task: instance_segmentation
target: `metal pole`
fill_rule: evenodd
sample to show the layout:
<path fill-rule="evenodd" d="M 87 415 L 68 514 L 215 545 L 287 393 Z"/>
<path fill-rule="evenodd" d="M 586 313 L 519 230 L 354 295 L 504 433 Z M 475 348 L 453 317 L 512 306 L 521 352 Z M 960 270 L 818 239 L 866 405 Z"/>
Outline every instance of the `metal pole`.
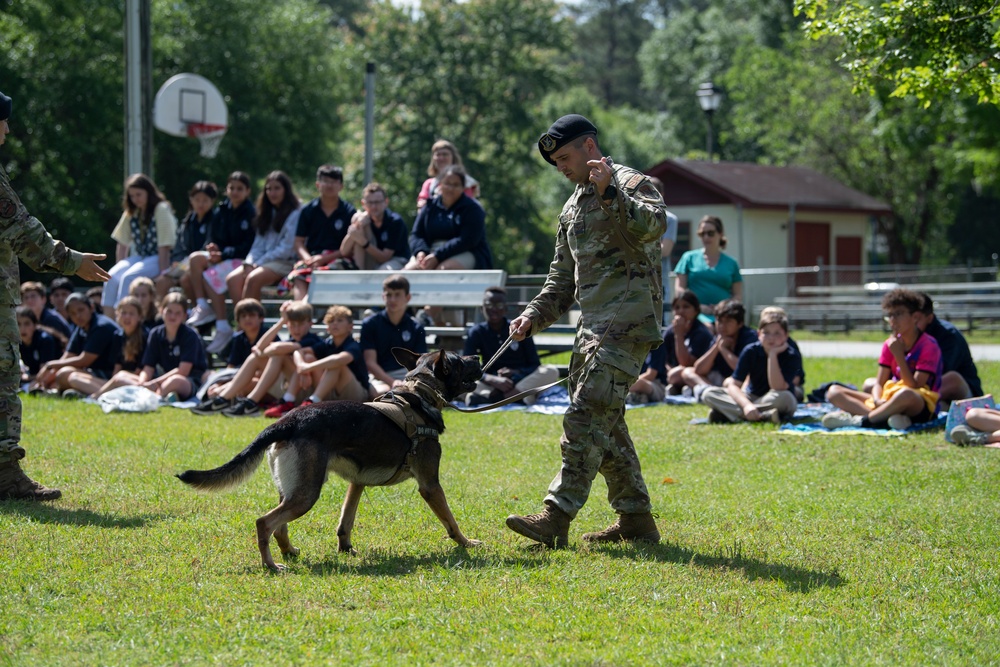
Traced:
<path fill-rule="evenodd" d="M 707 152 L 709 161 L 713 161 L 713 136 L 712 113 L 711 111 L 706 111 L 707 133 L 706 152 Z"/>
<path fill-rule="evenodd" d="M 370 62 L 366 64 L 365 87 L 366 106 L 365 111 L 365 149 L 364 180 L 366 185 L 373 180 L 373 147 L 374 125 L 375 79 L 375 63 Z"/>
<path fill-rule="evenodd" d="M 142 115 L 142 58 L 141 43 L 140 0 L 126 0 L 125 25 L 125 115 L 125 123 L 126 129 L 124 165 L 126 176 L 143 171 L 142 133 L 143 122 Z"/>

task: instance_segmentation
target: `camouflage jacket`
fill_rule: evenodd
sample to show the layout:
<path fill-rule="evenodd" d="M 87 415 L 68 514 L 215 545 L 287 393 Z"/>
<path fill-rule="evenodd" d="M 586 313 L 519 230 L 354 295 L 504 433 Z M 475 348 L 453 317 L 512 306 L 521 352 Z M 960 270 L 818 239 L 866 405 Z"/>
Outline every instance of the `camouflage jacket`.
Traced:
<path fill-rule="evenodd" d="M 559 218 L 554 257 L 543 289 L 524 310 L 532 322 L 532 335 L 547 328 L 569 309 L 576 300 L 582 309 L 574 351 L 586 353 L 594 348 L 607 329 L 608 333 L 601 351 L 606 361 L 624 370 L 637 372 L 641 359 L 636 363 L 630 350 L 639 342 L 655 347 L 662 342 L 659 321 L 662 315 L 662 294 L 659 241 L 666 228 L 666 208 L 659 194 L 644 174 L 622 165 L 614 165 L 615 180 L 624 206 L 626 229 L 621 229 L 618 197 L 605 203 L 591 184 L 578 185 L 564 206 Z"/>
<path fill-rule="evenodd" d="M 46 230 L 41 222 L 29 214 L 12 188 L 6 171 L 0 165 L 0 278 L 2 282 L 0 289 L 0 306 L 20 304 L 19 258 L 36 271 L 52 271 L 68 275 L 74 275 L 82 263 L 82 254 L 69 248 L 63 243 L 54 239 Z"/>

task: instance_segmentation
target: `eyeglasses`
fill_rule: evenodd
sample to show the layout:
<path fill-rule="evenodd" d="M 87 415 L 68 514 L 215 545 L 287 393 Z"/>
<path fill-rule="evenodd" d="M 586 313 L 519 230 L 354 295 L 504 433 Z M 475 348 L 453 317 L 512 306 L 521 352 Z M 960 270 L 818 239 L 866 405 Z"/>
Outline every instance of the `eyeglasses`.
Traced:
<path fill-rule="evenodd" d="M 713 237 L 717 235 L 717 232 L 714 230 L 705 230 L 707 231 L 698 232 L 697 235 L 703 238 L 709 237 Z"/>
<path fill-rule="evenodd" d="M 897 320 L 906 316 L 912 315 L 909 311 L 901 310 L 896 310 L 898 311 L 887 312 L 883 319 L 887 322 L 891 320 Z"/>
<path fill-rule="evenodd" d="M 362 202 L 370 206 L 374 206 L 381 205 L 386 203 L 386 199 L 363 199 Z"/>

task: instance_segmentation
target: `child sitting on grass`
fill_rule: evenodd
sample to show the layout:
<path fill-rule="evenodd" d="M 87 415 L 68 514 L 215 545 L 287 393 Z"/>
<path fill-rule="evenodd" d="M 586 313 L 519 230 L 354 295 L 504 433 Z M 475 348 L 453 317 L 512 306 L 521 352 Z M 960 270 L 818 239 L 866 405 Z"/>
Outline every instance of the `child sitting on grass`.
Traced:
<path fill-rule="evenodd" d="M 140 384 L 139 373 L 142 369 L 142 361 L 149 332 L 143 322 L 143 309 L 139 300 L 133 296 L 125 296 L 116 305 L 116 321 L 122 330 L 123 342 L 119 356 L 115 364 L 112 378 L 91 393 L 93 399 L 117 387 Z"/>
<path fill-rule="evenodd" d="M 717 304 L 714 311 L 717 336 L 710 349 L 698 358 L 693 367 L 684 368 L 683 377 L 686 385 L 692 387 L 694 397 L 700 400 L 704 390 L 711 386 L 722 386 L 724 380 L 732 376 L 742 350 L 758 341 L 757 331 L 745 325 L 745 309 L 742 303 L 733 299 L 728 299 Z"/>
<path fill-rule="evenodd" d="M 783 310 L 775 308 L 762 313 L 758 330 L 758 341 L 746 347 L 740 355 L 732 376 L 723 382 L 723 387 L 711 387 L 704 390 L 700 399 L 712 408 L 709 414 L 709 423 L 728 423 L 743 420 L 754 422 L 767 421 L 777 424 L 794 413 L 798 404 L 792 391 L 795 378 L 802 375 L 802 358 L 788 343 L 788 320 Z"/>
<path fill-rule="evenodd" d="M 164 398 L 174 393 L 180 401 L 186 400 L 197 392 L 207 372 L 208 360 L 201 338 L 195 330 L 184 323 L 187 318 L 187 299 L 181 292 L 170 292 L 163 300 L 160 310 L 163 323 L 150 331 L 142 362 L 143 367 L 139 374 L 139 383 Z"/>
<path fill-rule="evenodd" d="M 15 309 L 20 339 L 20 357 L 26 370 L 22 372 L 21 383 L 29 383 L 34 381 L 41 367 L 46 363 L 53 360 L 59 359 L 66 341 L 59 338 L 61 334 L 41 325 L 35 313 L 28 306 L 20 306 Z"/>
<path fill-rule="evenodd" d="M 879 369 L 870 394 L 838 385 L 831 386 L 827 393 L 827 400 L 840 409 L 823 416 L 822 423 L 825 428 L 852 426 L 870 428 L 883 428 L 887 425 L 893 429 L 904 430 L 914 423 L 922 423 L 935 419 L 942 373 L 942 359 L 940 349 L 934 338 L 921 332 L 915 315 L 922 305 L 922 299 L 917 293 L 903 289 L 895 289 L 883 296 L 882 307 L 892 332 L 889 338 L 884 342 L 878 362 Z"/>
<path fill-rule="evenodd" d="M 953 428 L 950 434 L 953 441 L 960 446 L 987 446 L 1000 447 L 1000 410 L 993 408 L 972 408 L 966 414 L 967 425 L 959 425 Z"/>
<path fill-rule="evenodd" d="M 285 377 L 290 377 L 295 371 L 292 353 L 302 347 L 312 347 L 320 342 L 320 338 L 311 332 L 313 310 L 311 305 L 303 301 L 289 301 L 282 304 L 279 321 L 260 337 L 232 380 L 213 398 L 208 398 L 192 409 L 192 413 L 204 415 L 220 413 L 229 417 L 257 416 L 261 414 L 260 403 L 273 388 L 279 391 Z M 288 341 L 277 340 L 278 332 L 287 327 L 290 337 Z"/>
<path fill-rule="evenodd" d="M 335 305 L 328 309 L 324 319 L 330 337 L 310 347 L 303 347 L 293 352 L 295 371 L 289 383 L 285 398 L 313 389 L 312 393 L 301 404 L 308 405 L 326 400 L 350 400 L 360 402 L 369 400 L 369 382 L 367 368 L 360 345 L 353 337 L 353 318 L 350 308 Z M 279 418 L 296 407 L 295 399 L 285 400 L 264 412 L 266 417 Z"/>

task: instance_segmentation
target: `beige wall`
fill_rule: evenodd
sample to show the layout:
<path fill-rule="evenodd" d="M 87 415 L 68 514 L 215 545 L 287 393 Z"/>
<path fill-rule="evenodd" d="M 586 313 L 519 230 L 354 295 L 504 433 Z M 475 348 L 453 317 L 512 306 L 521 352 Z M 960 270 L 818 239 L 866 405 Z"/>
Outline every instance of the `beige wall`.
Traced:
<path fill-rule="evenodd" d="M 691 221 L 692 248 L 699 248 L 700 244 L 695 234 L 697 221 L 706 215 L 717 215 L 723 222 L 728 242 L 725 252 L 735 258 L 743 269 L 779 268 L 789 266 L 788 224 L 789 211 L 770 209 L 742 209 L 742 223 L 737 207 L 730 205 L 667 207 L 682 221 Z M 838 213 L 809 210 L 796 212 L 796 219 L 802 221 L 831 223 L 830 249 L 832 263 L 837 263 L 835 239 L 839 236 L 859 236 L 862 240 L 862 261 L 867 262 L 869 244 L 867 214 Z M 745 299 L 749 308 L 773 302 L 774 297 L 787 295 L 789 282 L 786 275 L 747 275 L 745 279 Z"/>

